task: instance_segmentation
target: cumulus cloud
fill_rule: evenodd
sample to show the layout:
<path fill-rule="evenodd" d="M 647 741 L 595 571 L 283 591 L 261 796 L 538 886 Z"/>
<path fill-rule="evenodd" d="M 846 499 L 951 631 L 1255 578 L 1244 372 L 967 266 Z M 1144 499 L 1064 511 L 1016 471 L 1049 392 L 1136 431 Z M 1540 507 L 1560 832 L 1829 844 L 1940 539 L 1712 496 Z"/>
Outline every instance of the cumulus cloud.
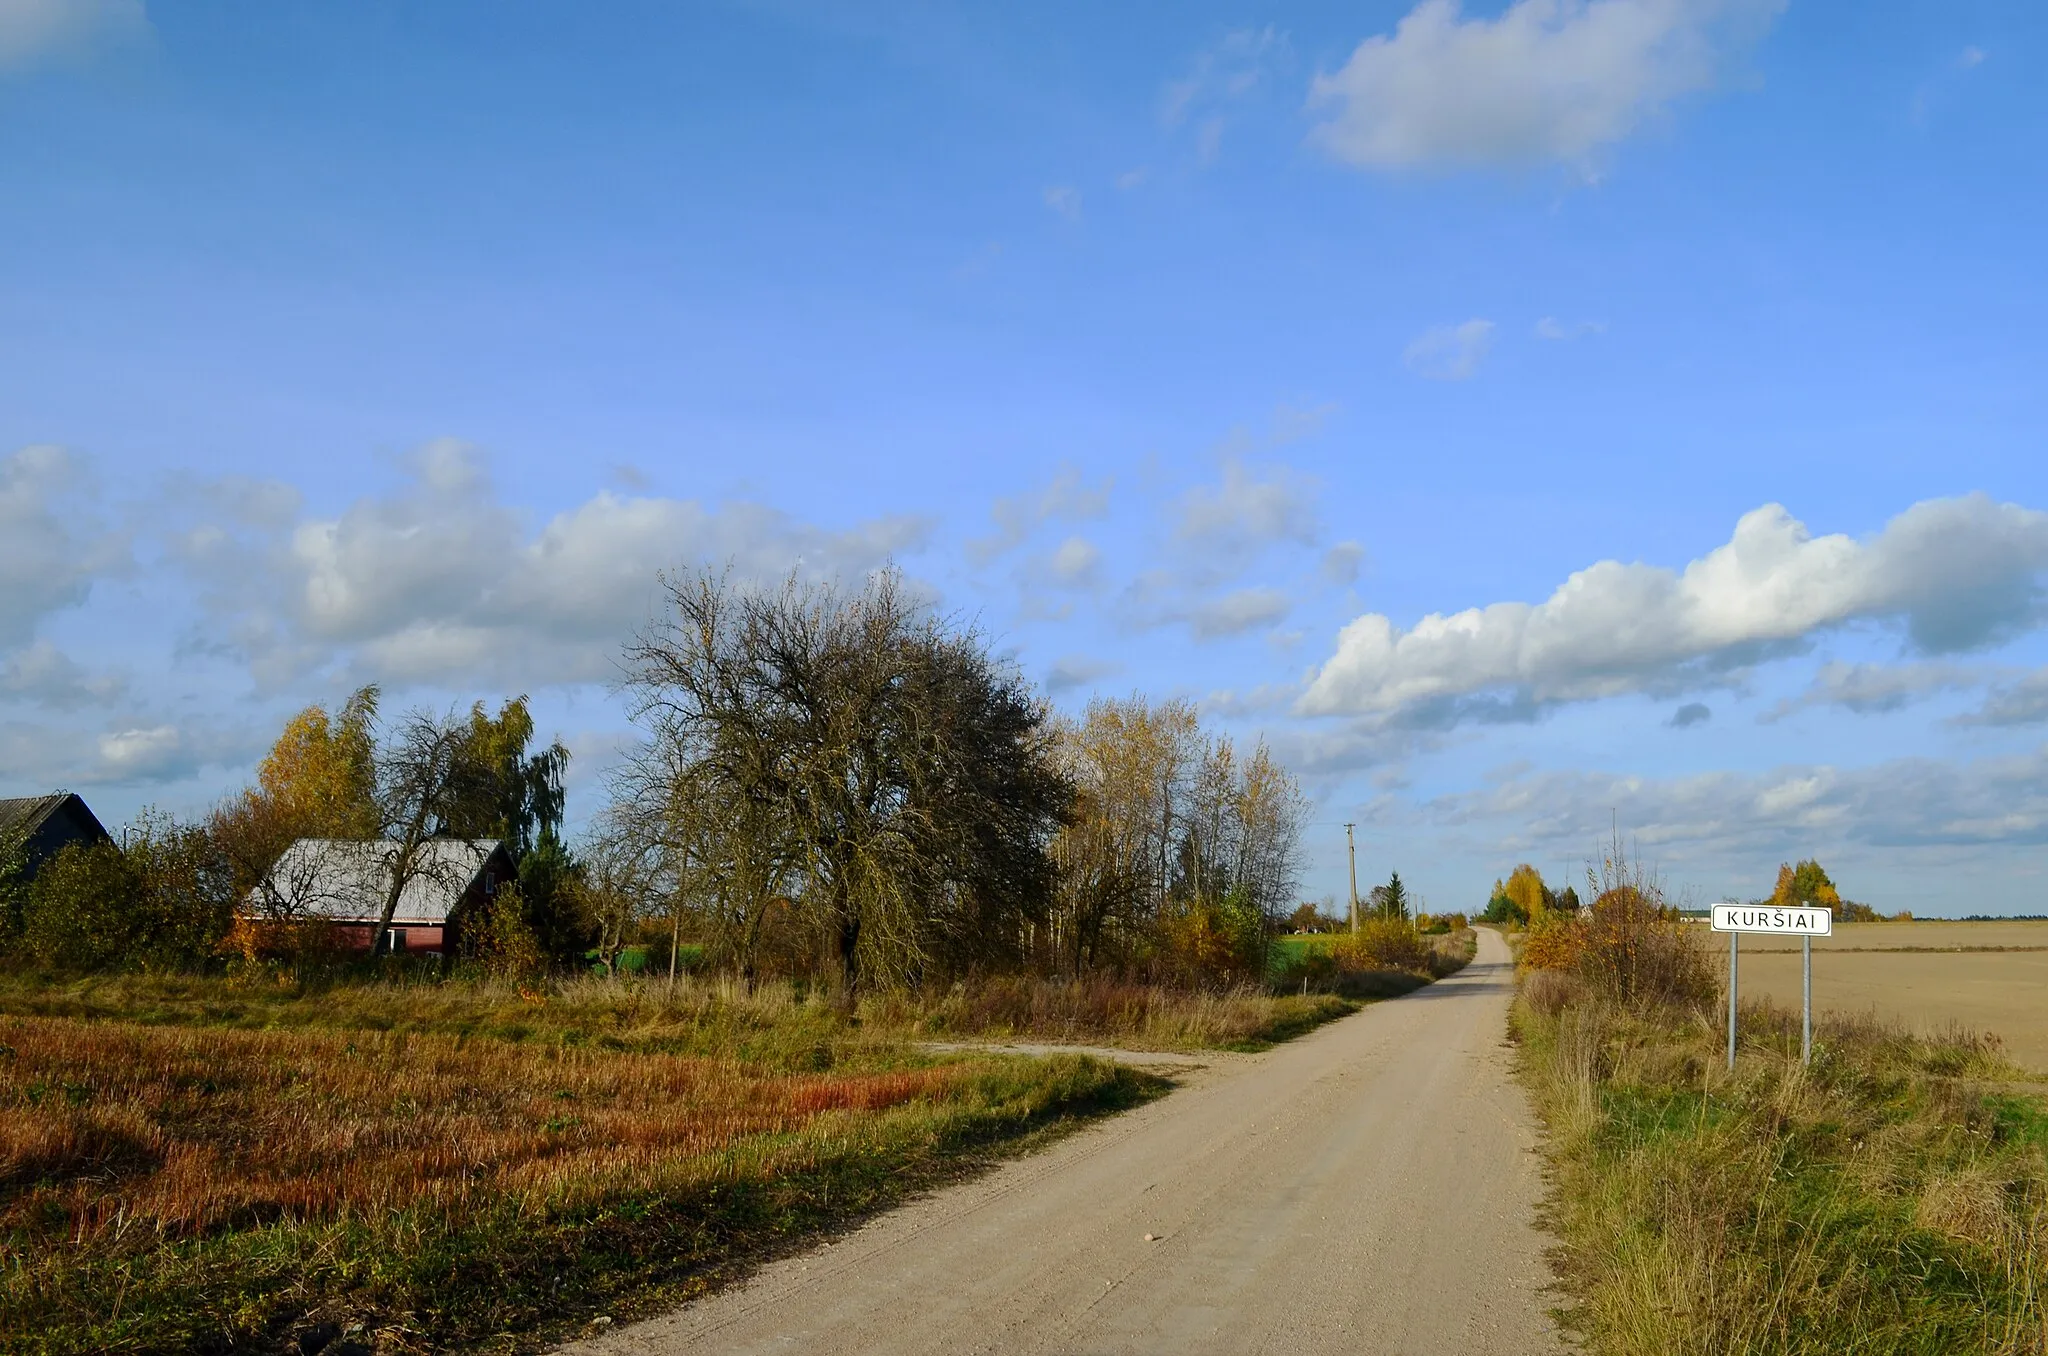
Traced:
<path fill-rule="evenodd" d="M 1496 325 L 1490 320 L 1475 318 L 1456 325 L 1437 325 L 1411 341 L 1404 353 L 1404 361 L 1411 371 L 1433 380 L 1460 381 L 1473 377 L 1491 344 Z"/>
<path fill-rule="evenodd" d="M 1683 729 L 1708 722 L 1711 718 L 1712 713 L 1710 708 L 1704 704 L 1695 702 L 1680 706 L 1674 713 L 1669 723 L 1674 728 Z"/>
<path fill-rule="evenodd" d="M 141 0 L 0 0 L 0 74 L 48 62 L 74 60 L 111 48 L 147 42 L 153 33 Z"/>
<path fill-rule="evenodd" d="M 1742 516 L 1729 542 L 1679 570 L 1607 560 L 1575 573 L 1542 603 L 1501 602 L 1451 615 L 1431 614 L 1405 630 L 1381 613 L 1361 616 L 1340 631 L 1335 652 L 1315 674 L 1298 708 L 1305 714 L 1382 713 L 1460 703 L 1548 704 L 1628 693 L 1671 693 L 1719 680 L 1743 666 L 1803 648 L 1815 634 L 1856 621 L 1898 624 L 1914 648 L 1934 655 L 1992 645 L 2040 621 L 2040 575 L 2048 566 L 2048 514 L 1976 495 L 1917 503 L 1864 542 L 1837 534 L 1815 537 L 1781 506 L 1772 503 Z"/>
<path fill-rule="evenodd" d="M 346 653 L 354 672 L 392 682 L 486 678 L 513 684 L 603 680 L 620 643 L 656 606 L 656 572 L 704 563 L 729 564 L 742 577 L 773 580 L 795 569 L 808 577 L 856 577 L 925 542 L 930 524 L 916 517 L 884 517 L 838 532 L 801 524 L 773 509 L 742 503 L 710 508 L 694 501 L 602 493 L 532 530 L 519 513 L 497 500 L 478 455 L 461 444 L 441 441 L 413 456 L 407 482 L 393 495 L 360 499 L 335 517 L 302 520 L 264 533 L 205 529 L 186 535 L 184 561 L 212 583 L 211 607 L 234 622 L 234 645 L 256 664 L 259 679 L 282 680 L 337 653 Z"/>
<path fill-rule="evenodd" d="M 126 571 L 131 561 L 125 535 L 100 526 L 94 518 L 87 480 L 80 461 L 61 447 L 30 446 L 0 459 L 0 651 L 26 643 L 36 623 L 46 614 L 83 603 L 95 579 Z"/>
<path fill-rule="evenodd" d="M 1380 169 L 1422 166 L 1510 166 L 1560 162 L 1584 165 L 1596 152 L 1622 140 L 1680 97 L 1713 88 L 1728 60 L 1767 28 L 1783 0 L 1518 0 L 1494 17 L 1464 17 L 1457 0 L 1424 0 L 1398 22 L 1393 33 L 1367 37 L 1337 71 L 1316 76 L 1308 104 L 1325 117 L 1311 135 L 1326 152 L 1351 165 Z"/>
<path fill-rule="evenodd" d="M 1088 520 L 1102 517 L 1108 510 L 1111 482 L 1106 479 L 1094 486 L 1086 483 L 1077 467 L 1064 466 L 1044 490 L 997 499 L 990 512 L 996 529 L 991 535 L 967 542 L 968 557 L 981 565 L 1020 546 L 1039 528 L 1049 522 Z"/>

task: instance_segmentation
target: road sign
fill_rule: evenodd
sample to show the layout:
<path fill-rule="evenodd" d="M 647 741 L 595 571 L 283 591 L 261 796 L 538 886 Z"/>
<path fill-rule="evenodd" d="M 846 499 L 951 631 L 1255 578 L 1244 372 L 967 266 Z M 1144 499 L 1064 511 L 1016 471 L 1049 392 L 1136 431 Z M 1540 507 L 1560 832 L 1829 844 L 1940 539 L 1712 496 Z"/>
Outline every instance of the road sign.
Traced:
<path fill-rule="evenodd" d="M 1765 905 L 1715 904 L 1712 910 L 1712 930 L 1730 934 L 1728 1007 L 1727 1063 L 1731 1072 L 1735 1066 L 1738 1010 L 1737 1000 L 1738 950 L 1739 937 L 1743 932 L 1802 936 L 1802 1063 L 1810 1062 L 1812 1022 L 1811 938 L 1832 935 L 1832 911 L 1819 907 L 1788 907 Z"/>
<path fill-rule="evenodd" d="M 1712 929 L 1719 932 L 1819 936 L 1831 936 L 1832 918 L 1830 909 L 1816 907 L 1791 907 L 1763 905 L 1716 904 L 1712 911 Z"/>

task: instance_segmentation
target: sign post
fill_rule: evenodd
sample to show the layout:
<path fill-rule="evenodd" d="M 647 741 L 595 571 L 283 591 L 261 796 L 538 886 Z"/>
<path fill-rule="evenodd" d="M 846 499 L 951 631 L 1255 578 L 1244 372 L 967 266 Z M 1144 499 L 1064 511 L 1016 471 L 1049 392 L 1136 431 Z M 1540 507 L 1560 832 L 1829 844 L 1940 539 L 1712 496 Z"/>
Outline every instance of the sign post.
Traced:
<path fill-rule="evenodd" d="M 1762 905 L 1716 904 L 1712 911 L 1712 929 L 1730 934 L 1729 1004 L 1727 1057 L 1730 1070 L 1734 1067 L 1736 1041 L 1738 941 L 1742 932 L 1802 936 L 1803 957 L 1802 1063 L 1811 1062 L 1811 938 L 1832 935 L 1832 913 L 1827 908 Z"/>

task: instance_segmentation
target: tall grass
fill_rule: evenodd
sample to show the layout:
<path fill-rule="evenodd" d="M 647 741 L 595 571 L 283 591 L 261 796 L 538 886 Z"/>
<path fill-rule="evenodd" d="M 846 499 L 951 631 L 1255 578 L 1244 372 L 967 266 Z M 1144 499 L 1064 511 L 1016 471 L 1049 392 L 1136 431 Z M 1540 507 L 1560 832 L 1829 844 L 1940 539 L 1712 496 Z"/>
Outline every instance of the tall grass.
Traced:
<path fill-rule="evenodd" d="M 1717 1014 L 1703 1006 L 1611 1002 L 1575 975 L 1550 970 L 1529 975 L 1514 1015 L 1530 1080 L 1550 1130 L 1553 1220 L 1563 1238 L 1563 1277 L 1574 1302 L 1567 1315 L 1594 1351 L 1621 1356 L 1751 1353 L 1981 1353 L 2040 1356 L 2048 1346 L 2048 1089 L 2004 1064 L 1994 1040 L 1959 1031 L 1931 1039 L 1871 1021 L 1823 1020 L 1812 1066 L 1799 1065 L 1797 1016 L 1754 1003 L 1741 1012 L 1741 1055 L 1732 1074 L 1723 1069 Z"/>
<path fill-rule="evenodd" d="M 998 1145 L 1146 1095 L 1154 1082 L 1098 1060 L 923 1056 L 894 1039 L 869 1034 L 785 988 L 746 993 L 575 983 L 548 992 L 375 987 L 250 996 L 180 980 L 71 986 L 37 1001 L 62 1013 L 0 1016 L 0 1351 L 53 1353 L 295 1349 L 300 1333 L 359 1325 L 380 1351 L 426 1350 L 574 1320 L 638 1294 L 683 1295 L 734 1266 L 939 1179 Z"/>

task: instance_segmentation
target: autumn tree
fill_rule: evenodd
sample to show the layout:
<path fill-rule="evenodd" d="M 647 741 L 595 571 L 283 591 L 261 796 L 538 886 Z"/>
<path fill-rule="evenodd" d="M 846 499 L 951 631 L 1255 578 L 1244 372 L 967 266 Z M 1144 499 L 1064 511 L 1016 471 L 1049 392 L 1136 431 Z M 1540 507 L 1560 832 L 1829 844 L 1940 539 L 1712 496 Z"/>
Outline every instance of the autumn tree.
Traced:
<path fill-rule="evenodd" d="M 1778 906 L 1795 907 L 1799 906 L 1836 908 L 1841 906 L 1842 900 L 1833 882 L 1817 860 L 1806 859 L 1795 864 L 1781 864 L 1770 903 Z"/>
<path fill-rule="evenodd" d="M 1030 919 L 1042 914 L 1051 878 L 1045 852 L 1070 793 L 1050 757 L 1046 712 L 1018 674 L 994 658 L 982 636 L 931 615 L 910 597 L 899 574 L 885 570 L 856 592 L 791 580 L 778 590 L 749 590 L 712 571 L 664 579 L 664 610 L 628 647 L 627 700 L 649 737 L 642 774 L 628 780 L 643 822 L 656 822 L 686 794 L 706 798 L 714 808 L 691 837 L 726 834 L 725 848 L 748 844 L 747 871 L 731 877 L 749 891 L 760 888 L 760 871 L 786 860 L 798 899 L 848 999 L 865 983 L 906 981 L 1012 958 Z"/>
<path fill-rule="evenodd" d="M 1504 887 L 1505 894 L 1519 912 L 1523 920 L 1533 925 L 1542 918 L 1546 909 L 1546 890 L 1541 874 L 1531 865 L 1525 863 L 1515 866 Z"/>
<path fill-rule="evenodd" d="M 274 880 L 272 869 L 289 845 L 300 838 L 373 839 L 382 829 L 376 758 L 377 687 L 358 688 L 334 715 L 316 703 L 293 716 L 257 768 L 257 784 L 220 806 L 209 819 L 208 834 L 228 862 L 236 899 L 254 895 L 272 917 L 292 918 L 306 902 L 310 883 Z"/>

